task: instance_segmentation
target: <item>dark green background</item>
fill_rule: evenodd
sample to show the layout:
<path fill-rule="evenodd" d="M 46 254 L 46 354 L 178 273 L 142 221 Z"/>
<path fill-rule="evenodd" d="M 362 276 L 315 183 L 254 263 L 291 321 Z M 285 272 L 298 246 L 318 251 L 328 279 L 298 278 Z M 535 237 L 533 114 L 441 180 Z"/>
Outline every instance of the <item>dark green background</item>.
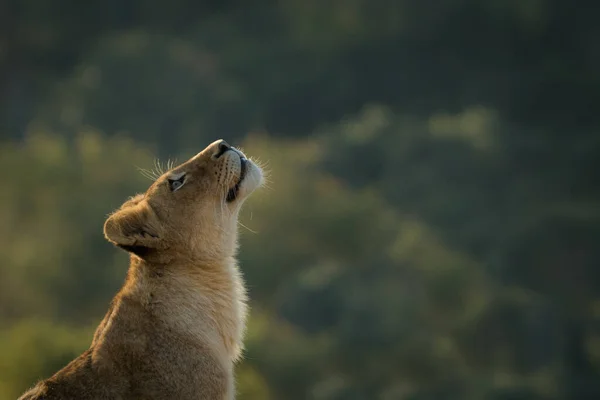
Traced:
<path fill-rule="evenodd" d="M 251 199 L 244 210 L 240 259 L 252 299 L 246 358 L 238 370 L 240 399 L 522 400 L 599 399 L 600 391 L 600 3 L 589 0 L 282 0 L 278 1 L 10 0 L 0 3 L 0 399 L 14 399 L 26 388 L 59 368 L 90 344 L 91 334 L 125 276 L 127 256 L 102 239 L 102 225 L 107 214 L 149 183 L 136 168 L 153 169 L 154 158 L 183 160 L 220 137 L 265 161 L 271 173 L 268 186 Z"/>

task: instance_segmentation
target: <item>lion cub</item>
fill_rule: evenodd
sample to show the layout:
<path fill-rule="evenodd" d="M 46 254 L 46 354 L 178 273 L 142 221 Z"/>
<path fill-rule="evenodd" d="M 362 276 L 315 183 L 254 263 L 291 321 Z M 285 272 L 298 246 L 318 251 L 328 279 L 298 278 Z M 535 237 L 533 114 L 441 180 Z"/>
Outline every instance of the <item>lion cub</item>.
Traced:
<path fill-rule="evenodd" d="M 130 266 L 124 286 L 114 298 L 106 315 L 95 332 L 90 348 L 51 377 L 39 383 L 19 399 L 121 399 L 192 399 L 229 400 L 235 397 L 233 366 L 241 354 L 246 315 L 246 297 L 244 285 L 234 257 L 237 249 L 237 218 L 242 203 L 263 182 L 262 170 L 239 151 L 220 139 L 183 164 L 167 172 L 153 183 L 147 191 L 128 200 L 105 221 L 104 234 L 108 240 L 131 254 Z"/>

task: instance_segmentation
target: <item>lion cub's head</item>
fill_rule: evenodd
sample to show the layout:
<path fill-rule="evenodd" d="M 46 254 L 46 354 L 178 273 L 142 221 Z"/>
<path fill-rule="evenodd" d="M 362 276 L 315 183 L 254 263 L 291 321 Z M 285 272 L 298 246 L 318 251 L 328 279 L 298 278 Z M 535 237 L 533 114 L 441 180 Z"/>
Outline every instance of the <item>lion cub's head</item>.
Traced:
<path fill-rule="evenodd" d="M 111 242 L 143 259 L 166 262 L 181 257 L 187 259 L 219 260 L 235 254 L 237 239 L 237 217 L 242 203 L 262 182 L 263 178 L 261 169 L 240 151 L 230 146 L 224 140 L 218 140 L 189 160 L 165 173 L 156 180 L 144 194 L 137 195 L 126 202 L 108 218 L 104 226 L 105 237 Z"/>

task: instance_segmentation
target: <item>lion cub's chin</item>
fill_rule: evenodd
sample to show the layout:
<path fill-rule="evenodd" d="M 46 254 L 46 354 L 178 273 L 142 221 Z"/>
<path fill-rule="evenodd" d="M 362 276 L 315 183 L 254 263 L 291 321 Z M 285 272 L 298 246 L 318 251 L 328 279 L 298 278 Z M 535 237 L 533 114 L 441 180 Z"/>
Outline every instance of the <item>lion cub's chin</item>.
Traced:
<path fill-rule="evenodd" d="M 262 169 L 254 162 L 251 160 L 247 160 L 247 168 L 246 175 L 244 179 L 239 186 L 239 193 L 238 197 L 241 202 L 245 201 L 254 191 L 263 185 L 264 181 L 264 177 Z"/>

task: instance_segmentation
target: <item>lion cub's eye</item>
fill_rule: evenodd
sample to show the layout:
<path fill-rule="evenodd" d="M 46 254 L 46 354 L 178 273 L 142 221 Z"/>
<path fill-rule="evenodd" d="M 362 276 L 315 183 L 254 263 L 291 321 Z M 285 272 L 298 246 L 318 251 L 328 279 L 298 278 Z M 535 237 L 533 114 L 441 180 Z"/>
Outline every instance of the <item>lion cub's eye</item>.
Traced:
<path fill-rule="evenodd" d="M 170 190 L 173 192 L 179 189 L 184 185 L 185 181 L 185 175 L 184 173 L 181 177 L 175 178 L 170 178 L 168 179 L 169 185 Z"/>

